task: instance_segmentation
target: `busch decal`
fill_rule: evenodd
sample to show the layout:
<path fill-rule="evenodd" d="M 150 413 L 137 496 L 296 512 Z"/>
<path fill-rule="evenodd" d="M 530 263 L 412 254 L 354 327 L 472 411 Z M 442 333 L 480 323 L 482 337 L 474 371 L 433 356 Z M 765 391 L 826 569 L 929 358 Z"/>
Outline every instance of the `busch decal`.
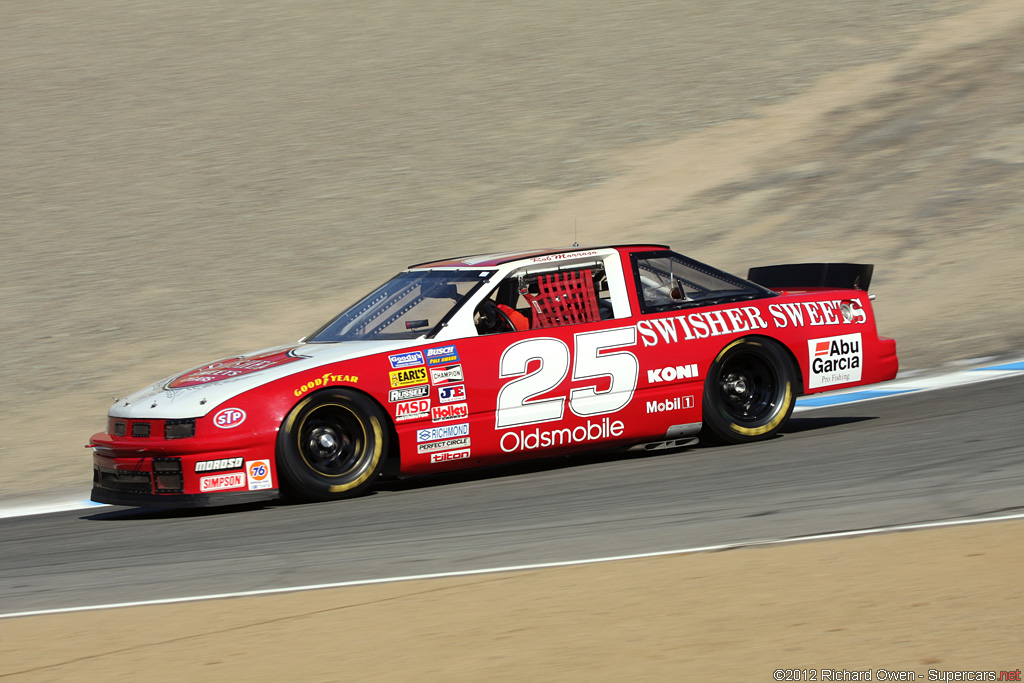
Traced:
<path fill-rule="evenodd" d="M 245 474 L 241 472 L 201 477 L 199 481 L 199 487 L 201 492 L 208 492 L 231 489 L 240 488 L 245 486 Z"/>
<path fill-rule="evenodd" d="M 273 487 L 270 471 L 270 464 L 268 460 L 257 460 L 246 462 L 246 473 L 248 480 L 248 489 L 252 490 L 269 489 Z"/>
<path fill-rule="evenodd" d="M 393 370 L 420 365 L 424 364 L 423 354 L 419 351 L 411 352 L 387 356 Z"/>
<path fill-rule="evenodd" d="M 409 388 L 393 389 L 389 392 L 389 402 L 396 402 L 410 400 L 416 398 L 421 398 L 428 397 L 430 391 L 429 386 L 414 386 Z"/>
<path fill-rule="evenodd" d="M 435 464 L 438 463 L 447 462 L 456 460 L 467 459 L 470 457 L 470 449 L 462 449 L 460 450 L 439 452 L 431 454 L 430 458 L 430 462 Z"/>
<path fill-rule="evenodd" d="M 464 378 L 461 365 L 454 365 L 441 368 L 430 368 L 430 375 L 431 383 L 435 385 L 440 385 L 464 381 Z"/>
<path fill-rule="evenodd" d="M 452 384 L 450 385 L 443 385 L 438 387 L 438 399 L 441 404 L 465 401 L 466 396 L 465 384 Z"/>
<path fill-rule="evenodd" d="M 433 422 L 440 422 L 468 418 L 469 414 L 467 403 L 453 404 L 438 406 L 431 409 L 430 414 Z"/>
<path fill-rule="evenodd" d="M 467 436 L 469 435 L 469 423 L 458 424 L 421 429 L 416 431 L 416 439 L 418 443 Z"/>
<path fill-rule="evenodd" d="M 424 418 L 430 413 L 431 403 L 429 398 L 425 398 L 397 403 L 395 406 L 395 417 L 396 421 L 404 421 L 414 419 Z"/>
<path fill-rule="evenodd" d="M 218 411 L 212 418 L 215 426 L 224 429 L 228 429 L 236 427 L 242 424 L 246 418 L 246 412 L 241 409 L 228 407 Z"/>
<path fill-rule="evenodd" d="M 862 375 L 863 350 L 860 333 L 809 340 L 808 345 L 810 371 L 809 388 L 817 388 L 859 381 Z"/>
<path fill-rule="evenodd" d="M 391 387 L 395 388 L 416 385 L 426 384 L 428 381 L 427 369 L 423 366 L 406 369 L 394 370 L 389 373 Z"/>
<path fill-rule="evenodd" d="M 459 362 L 460 358 L 456 348 L 453 344 L 442 347 L 427 349 L 425 353 L 428 366 L 436 366 Z"/>

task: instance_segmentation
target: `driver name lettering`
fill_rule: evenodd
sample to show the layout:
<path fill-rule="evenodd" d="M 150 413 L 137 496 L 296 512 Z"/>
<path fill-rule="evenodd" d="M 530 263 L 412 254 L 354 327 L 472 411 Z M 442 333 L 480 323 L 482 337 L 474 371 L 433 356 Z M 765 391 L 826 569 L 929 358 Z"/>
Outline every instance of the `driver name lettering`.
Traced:
<path fill-rule="evenodd" d="M 701 339 L 771 328 L 779 329 L 794 327 L 840 325 L 865 323 L 867 318 L 859 299 L 846 300 L 816 301 L 793 303 L 771 304 L 767 305 L 767 318 L 759 307 L 747 306 L 720 310 L 695 312 L 669 317 L 638 321 L 636 327 L 644 347 L 655 346 L 661 343 L 677 343 L 684 340 Z M 844 315 L 843 304 L 848 308 Z"/>

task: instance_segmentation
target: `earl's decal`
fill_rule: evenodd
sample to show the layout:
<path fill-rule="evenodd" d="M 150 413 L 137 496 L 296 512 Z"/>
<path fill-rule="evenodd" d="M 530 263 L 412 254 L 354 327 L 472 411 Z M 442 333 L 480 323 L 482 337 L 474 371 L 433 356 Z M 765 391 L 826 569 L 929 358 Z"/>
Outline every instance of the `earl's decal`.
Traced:
<path fill-rule="evenodd" d="M 425 384 L 428 382 L 428 373 L 424 366 L 396 370 L 389 372 L 390 380 L 390 386 L 394 388 Z"/>

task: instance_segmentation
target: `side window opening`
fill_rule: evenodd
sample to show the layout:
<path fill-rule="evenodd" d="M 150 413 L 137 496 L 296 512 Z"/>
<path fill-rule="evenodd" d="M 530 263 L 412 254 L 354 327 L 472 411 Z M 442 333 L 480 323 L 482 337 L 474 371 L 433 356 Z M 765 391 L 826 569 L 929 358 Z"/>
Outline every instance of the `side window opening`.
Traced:
<path fill-rule="evenodd" d="M 504 279 L 479 306 L 476 313 L 477 330 L 481 334 L 537 329 L 594 322 L 614 318 L 606 273 L 601 263 L 588 266 L 537 273 L 519 271 Z"/>

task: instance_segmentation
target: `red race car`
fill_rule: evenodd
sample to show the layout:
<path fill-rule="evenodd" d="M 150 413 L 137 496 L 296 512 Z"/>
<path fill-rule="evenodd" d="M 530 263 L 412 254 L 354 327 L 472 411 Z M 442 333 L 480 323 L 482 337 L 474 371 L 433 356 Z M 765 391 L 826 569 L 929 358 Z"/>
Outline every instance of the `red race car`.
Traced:
<path fill-rule="evenodd" d="M 873 266 L 852 264 L 799 264 L 752 269 L 746 281 L 681 255 L 662 245 L 630 245 L 482 255 L 420 264 L 403 271 L 299 343 L 210 363 L 164 380 L 116 402 L 109 411 L 107 431 L 92 436 L 95 502 L 148 507 L 199 507 L 285 497 L 309 501 L 351 497 L 366 490 L 383 475 L 408 476 L 596 449 L 685 445 L 700 438 L 733 444 L 770 438 L 786 424 L 797 396 L 893 379 L 898 366 L 894 340 L 879 337 L 867 291 Z"/>

